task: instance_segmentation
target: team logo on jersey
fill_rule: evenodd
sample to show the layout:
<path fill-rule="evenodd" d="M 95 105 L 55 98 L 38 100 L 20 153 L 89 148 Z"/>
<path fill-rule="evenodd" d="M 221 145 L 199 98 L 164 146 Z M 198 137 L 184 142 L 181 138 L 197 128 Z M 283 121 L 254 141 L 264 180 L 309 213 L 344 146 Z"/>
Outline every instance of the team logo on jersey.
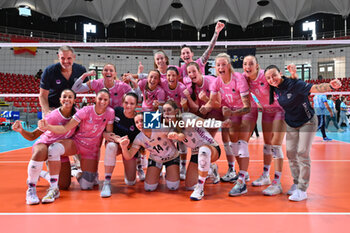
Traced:
<path fill-rule="evenodd" d="M 143 117 L 144 117 L 144 121 L 143 125 L 144 129 L 160 129 L 161 127 L 161 114 L 158 109 L 156 112 L 144 112 Z"/>
<path fill-rule="evenodd" d="M 61 80 L 57 79 L 56 82 L 56 84 L 61 84 Z"/>
<path fill-rule="evenodd" d="M 120 120 L 120 118 L 116 116 L 114 120 L 114 121 L 118 123 Z"/>
<path fill-rule="evenodd" d="M 291 93 L 287 93 L 287 99 L 289 99 L 293 96 L 292 95 Z"/>
<path fill-rule="evenodd" d="M 129 127 L 130 131 L 134 131 L 135 129 L 134 125 L 133 124 L 130 128 Z"/>

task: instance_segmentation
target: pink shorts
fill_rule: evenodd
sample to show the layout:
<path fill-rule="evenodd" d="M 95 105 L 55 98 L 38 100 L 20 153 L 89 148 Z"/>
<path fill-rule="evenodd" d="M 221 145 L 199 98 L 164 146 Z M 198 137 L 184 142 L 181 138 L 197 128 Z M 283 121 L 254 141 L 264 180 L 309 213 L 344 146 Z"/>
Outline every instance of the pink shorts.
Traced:
<path fill-rule="evenodd" d="M 76 149 L 78 154 L 80 155 L 82 159 L 88 159 L 99 160 L 100 147 L 95 148 L 95 146 L 88 147 L 82 144 L 79 139 L 75 138 L 71 139 L 75 142 Z"/>
<path fill-rule="evenodd" d="M 241 123 L 243 120 L 248 121 L 255 122 L 257 121 L 258 113 L 258 109 L 256 107 L 252 107 L 249 113 L 246 114 L 241 116 L 234 116 L 230 117 L 230 120 L 234 123 Z M 231 110 L 236 110 L 235 108 L 231 108 Z"/>
<path fill-rule="evenodd" d="M 262 122 L 268 122 L 270 123 L 276 120 L 284 120 L 285 118 L 285 114 L 283 110 L 281 109 L 274 109 L 274 111 L 271 111 L 263 109 L 262 116 Z"/>
<path fill-rule="evenodd" d="M 214 109 L 208 113 L 202 118 L 207 119 L 213 118 L 217 120 L 223 120 L 223 118 L 222 111 L 220 110 Z"/>
<path fill-rule="evenodd" d="M 40 144 L 44 144 L 48 147 L 53 143 L 45 143 L 40 141 L 40 139 L 38 140 L 33 144 L 32 149 L 32 153 L 35 151 L 33 150 L 35 145 Z M 61 156 L 60 161 L 61 159 L 61 163 L 68 162 L 69 162 L 69 157 L 67 156 Z"/>

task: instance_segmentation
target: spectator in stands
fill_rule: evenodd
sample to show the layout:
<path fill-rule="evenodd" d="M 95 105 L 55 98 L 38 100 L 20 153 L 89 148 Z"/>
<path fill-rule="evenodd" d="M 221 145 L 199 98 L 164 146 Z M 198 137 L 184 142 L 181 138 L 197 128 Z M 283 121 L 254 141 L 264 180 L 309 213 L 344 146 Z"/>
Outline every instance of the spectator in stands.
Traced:
<path fill-rule="evenodd" d="M 58 50 L 58 55 L 59 63 L 54 64 L 47 67 L 44 71 L 41 78 L 40 85 L 40 90 L 39 99 L 42 110 L 44 115 L 48 114 L 52 110 L 60 106 L 59 100 L 62 90 L 72 87 L 74 83 L 82 74 L 86 72 L 86 68 L 81 65 L 74 63 L 76 56 L 72 47 L 64 45 L 66 46 L 61 46 Z"/>
<path fill-rule="evenodd" d="M 42 69 L 38 69 L 40 70 L 36 73 L 35 78 L 36 79 L 41 79 L 41 76 L 43 72 Z"/>
<path fill-rule="evenodd" d="M 338 127 L 339 126 L 340 128 L 343 122 L 346 124 L 346 127 L 349 127 L 349 120 L 346 114 L 348 110 L 348 106 L 346 105 L 344 101 L 345 97 L 343 96 L 341 97 L 340 112 L 340 118 Z"/>
<path fill-rule="evenodd" d="M 341 100 L 342 96 L 341 94 L 337 100 L 336 100 L 335 104 L 335 108 L 337 112 L 337 122 L 339 122 L 340 116 L 340 106 L 342 101 Z"/>
<path fill-rule="evenodd" d="M 313 99 L 315 112 L 317 116 L 318 120 L 318 130 L 320 129 L 322 134 L 323 140 L 326 141 L 332 141 L 332 139 L 328 138 L 325 131 L 325 115 L 327 110 L 329 112 L 331 117 L 333 117 L 333 114 L 328 104 L 326 95 L 315 95 Z"/>
<path fill-rule="evenodd" d="M 327 111 L 325 111 L 325 115 L 326 119 L 325 127 L 326 131 L 329 125 L 329 122 L 332 121 L 334 125 L 334 127 L 340 132 L 341 132 L 345 131 L 338 127 L 338 124 L 336 120 L 335 112 L 335 108 L 334 101 L 332 99 L 332 95 L 327 95 L 327 101 L 329 106 L 331 110 L 331 112 Z"/>

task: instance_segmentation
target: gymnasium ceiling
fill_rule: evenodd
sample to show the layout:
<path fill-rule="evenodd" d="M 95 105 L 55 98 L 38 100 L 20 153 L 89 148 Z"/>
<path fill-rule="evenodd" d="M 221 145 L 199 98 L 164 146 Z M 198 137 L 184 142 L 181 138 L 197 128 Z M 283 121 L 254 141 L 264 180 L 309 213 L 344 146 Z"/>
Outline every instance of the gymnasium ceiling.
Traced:
<path fill-rule="evenodd" d="M 345 18 L 349 16 L 350 12 L 350 0 L 269 0 L 269 4 L 265 6 L 260 6 L 256 3 L 260 0 L 87 0 L 0 0 L 0 8 L 13 8 L 23 5 L 27 5 L 33 10 L 48 16 L 54 21 L 62 17 L 75 16 L 84 16 L 100 22 L 107 26 L 112 23 L 121 22 L 128 18 L 131 18 L 140 23 L 148 25 L 153 29 L 159 26 L 168 24 L 175 20 L 194 27 L 200 29 L 204 26 L 212 24 L 219 20 L 223 20 L 229 23 L 239 25 L 244 29 L 249 25 L 258 22 L 267 17 L 271 17 L 275 20 L 285 21 L 292 25 L 298 20 L 316 13 L 325 13 L 341 15 Z M 175 8 L 170 5 L 175 2 L 183 4 L 181 8 Z"/>

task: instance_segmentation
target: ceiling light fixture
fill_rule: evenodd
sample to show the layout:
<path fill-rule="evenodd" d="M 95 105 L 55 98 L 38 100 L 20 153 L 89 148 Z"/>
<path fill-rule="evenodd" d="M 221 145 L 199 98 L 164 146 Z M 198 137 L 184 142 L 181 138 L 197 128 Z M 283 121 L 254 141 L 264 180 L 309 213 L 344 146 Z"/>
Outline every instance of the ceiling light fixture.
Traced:
<path fill-rule="evenodd" d="M 179 0 L 174 0 L 171 4 L 172 7 L 177 9 L 182 8 L 183 5 L 182 4 Z"/>
<path fill-rule="evenodd" d="M 265 6 L 269 4 L 269 1 L 267 0 L 261 0 L 256 3 L 260 6 Z"/>

